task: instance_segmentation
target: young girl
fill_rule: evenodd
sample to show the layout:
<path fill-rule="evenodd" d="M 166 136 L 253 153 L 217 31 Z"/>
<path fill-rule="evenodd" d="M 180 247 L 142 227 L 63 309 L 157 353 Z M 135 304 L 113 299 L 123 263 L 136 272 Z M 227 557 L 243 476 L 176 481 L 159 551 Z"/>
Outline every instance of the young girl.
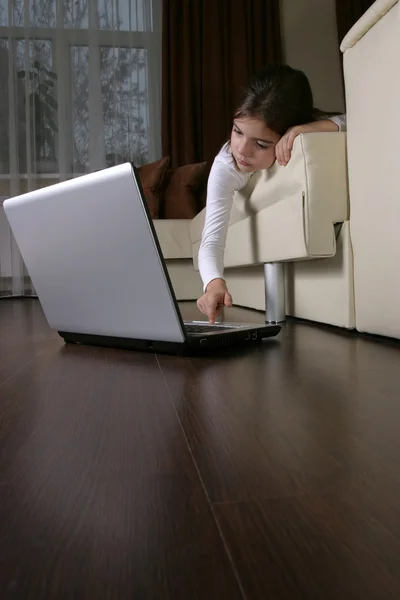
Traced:
<path fill-rule="evenodd" d="M 235 114 L 230 141 L 224 145 L 214 161 L 208 181 L 205 223 L 199 253 L 199 268 L 204 287 L 204 294 L 197 301 L 198 308 L 213 324 L 224 306 L 232 306 L 232 300 L 223 277 L 224 251 L 234 192 L 246 186 L 252 174 L 257 171 L 270 168 L 276 160 L 284 167 L 288 163 L 295 138 L 302 133 L 315 132 L 346 131 L 346 115 L 329 116 L 314 108 L 311 87 L 305 74 L 286 65 L 269 66 L 251 77 L 243 92 L 242 100 Z"/>

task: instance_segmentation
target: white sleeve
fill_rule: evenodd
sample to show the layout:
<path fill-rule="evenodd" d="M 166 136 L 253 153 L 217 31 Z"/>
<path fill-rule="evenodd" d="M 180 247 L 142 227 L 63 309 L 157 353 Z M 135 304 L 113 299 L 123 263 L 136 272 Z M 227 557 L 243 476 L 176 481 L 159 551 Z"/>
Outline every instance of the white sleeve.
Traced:
<path fill-rule="evenodd" d="M 343 115 L 338 115 L 327 118 L 332 121 L 338 126 L 339 130 L 343 132 L 347 131 L 347 123 L 346 114 L 341 114 Z"/>
<path fill-rule="evenodd" d="M 233 165 L 221 160 L 217 157 L 211 169 L 208 182 L 206 211 L 205 222 L 198 258 L 200 275 L 203 282 L 204 290 L 210 281 L 217 278 L 223 278 L 225 246 L 234 192 L 243 187 L 247 182 L 249 177 L 237 171 Z"/>

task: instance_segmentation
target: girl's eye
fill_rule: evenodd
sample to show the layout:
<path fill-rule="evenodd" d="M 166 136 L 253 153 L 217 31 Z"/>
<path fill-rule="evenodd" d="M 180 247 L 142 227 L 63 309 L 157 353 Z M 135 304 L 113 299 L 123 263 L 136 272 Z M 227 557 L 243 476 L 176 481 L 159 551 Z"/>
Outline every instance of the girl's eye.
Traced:
<path fill-rule="evenodd" d="M 269 146 L 259 142 L 256 142 L 257 146 L 262 149 L 266 150 L 270 147 Z"/>
<path fill-rule="evenodd" d="M 241 135 L 242 135 L 242 132 L 241 131 L 234 127 L 233 130 L 236 134 Z"/>

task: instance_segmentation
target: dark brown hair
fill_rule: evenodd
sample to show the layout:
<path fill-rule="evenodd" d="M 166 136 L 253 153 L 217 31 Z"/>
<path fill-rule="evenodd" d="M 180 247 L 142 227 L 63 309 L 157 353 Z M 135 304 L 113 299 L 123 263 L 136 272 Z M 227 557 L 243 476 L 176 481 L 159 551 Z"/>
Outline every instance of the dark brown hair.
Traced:
<path fill-rule="evenodd" d="M 254 117 L 262 119 L 269 128 L 282 136 L 290 127 L 314 121 L 338 113 L 325 113 L 313 107 L 313 96 L 309 80 L 303 72 L 286 65 L 270 65 L 251 76 L 243 90 L 239 104 L 235 114 L 235 118 L 248 117 Z"/>

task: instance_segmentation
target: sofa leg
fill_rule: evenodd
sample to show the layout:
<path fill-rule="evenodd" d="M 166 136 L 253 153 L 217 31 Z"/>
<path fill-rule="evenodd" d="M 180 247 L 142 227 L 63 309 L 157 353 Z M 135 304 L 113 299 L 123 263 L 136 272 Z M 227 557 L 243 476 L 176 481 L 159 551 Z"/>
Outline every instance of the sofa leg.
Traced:
<path fill-rule="evenodd" d="M 265 263 L 264 268 L 265 296 L 266 312 L 265 318 L 267 323 L 279 323 L 286 320 L 285 303 L 285 290 L 284 267 L 284 263 Z"/>

